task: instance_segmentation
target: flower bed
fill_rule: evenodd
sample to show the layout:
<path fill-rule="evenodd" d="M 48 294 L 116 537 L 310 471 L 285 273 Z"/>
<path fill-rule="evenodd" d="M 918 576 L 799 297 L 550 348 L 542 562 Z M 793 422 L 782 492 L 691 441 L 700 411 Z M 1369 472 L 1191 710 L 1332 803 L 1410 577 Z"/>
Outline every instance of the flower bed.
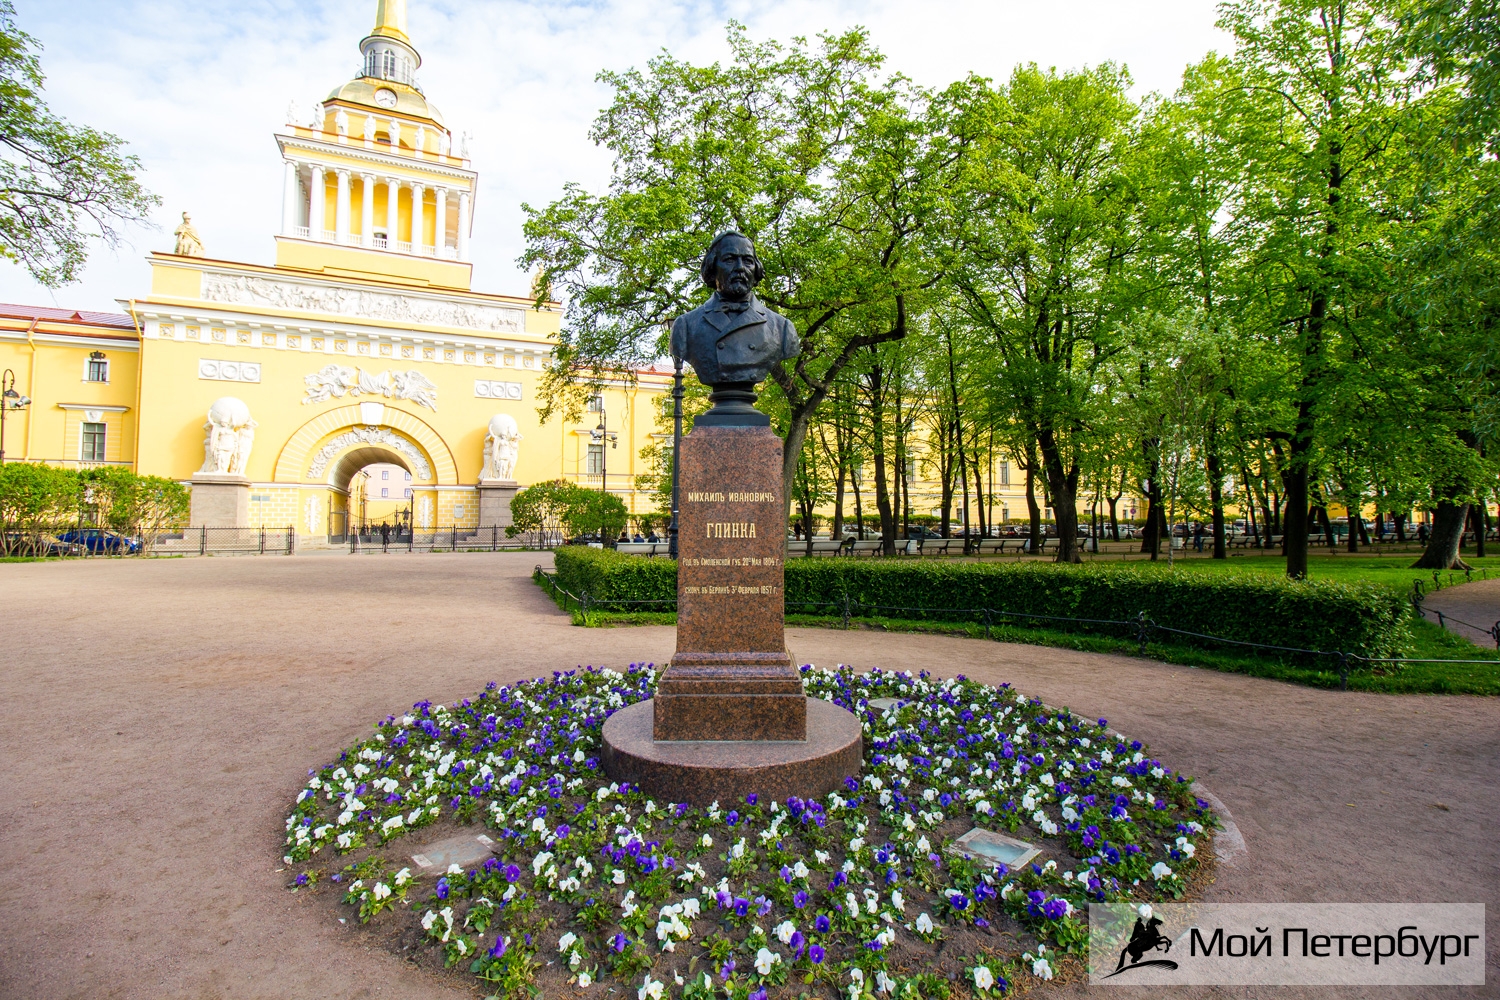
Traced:
<path fill-rule="evenodd" d="M 725 802 L 703 809 L 650 800 L 636 790 L 609 782 L 599 767 L 600 727 L 609 713 L 651 695 L 655 669 L 634 665 L 626 673 L 590 668 L 485 691 L 452 707 L 419 702 L 410 713 L 379 722 L 374 735 L 310 776 L 287 820 L 286 861 L 296 872 L 290 888 L 323 897 L 420 963 L 469 971 L 499 998 L 584 991 L 607 976 L 622 980 L 640 1000 L 721 996 L 752 1000 L 800 993 L 844 997 L 1003 995 L 1020 976 L 1050 979 L 1062 969 L 1058 959 L 1086 952 L 1088 901 L 1181 898 L 1208 853 L 1199 849 L 1214 817 L 1186 780 L 1150 757 L 1143 744 L 1008 689 L 905 673 L 803 670 L 807 692 L 858 712 L 866 733 L 864 771 L 823 800 Z M 455 865 L 437 879 L 414 877 L 411 856 L 424 843 L 453 834 L 488 826 L 496 855 L 466 870 Z M 951 842 L 975 825 L 1020 836 L 1043 852 L 1017 871 L 981 864 L 952 852 Z M 901 699 L 881 712 L 868 705 L 875 697 Z"/>

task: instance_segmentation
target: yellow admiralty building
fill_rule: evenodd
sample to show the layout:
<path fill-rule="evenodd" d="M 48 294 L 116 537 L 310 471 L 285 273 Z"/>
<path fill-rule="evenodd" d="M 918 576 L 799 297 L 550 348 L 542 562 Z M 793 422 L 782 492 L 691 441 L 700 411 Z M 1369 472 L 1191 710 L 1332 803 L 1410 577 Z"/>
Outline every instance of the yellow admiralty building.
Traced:
<path fill-rule="evenodd" d="M 508 525 L 510 496 L 526 484 L 561 478 L 617 493 L 633 512 L 646 512 L 652 500 L 633 488 L 671 373 L 652 369 L 604 390 L 578 422 L 538 420 L 536 390 L 562 316 L 555 302 L 537 310 L 532 299 L 471 290 L 470 240 L 478 177 L 465 148 L 414 82 L 420 58 L 406 32 L 405 0 L 379 0 L 375 28 L 360 42 L 361 74 L 328 94 L 311 122 L 289 123 L 274 137 L 284 163 L 283 205 L 273 267 L 209 258 L 185 215 L 173 252 L 152 252 L 150 294 L 120 301 L 122 314 L 0 304 L 0 370 L 10 370 L 29 408 L 7 412 L 2 458 L 76 467 L 111 464 L 190 483 L 194 526 L 295 527 L 299 544 L 317 544 L 347 531 L 362 472 L 372 467 L 403 471 L 398 503 L 415 528 Z"/>

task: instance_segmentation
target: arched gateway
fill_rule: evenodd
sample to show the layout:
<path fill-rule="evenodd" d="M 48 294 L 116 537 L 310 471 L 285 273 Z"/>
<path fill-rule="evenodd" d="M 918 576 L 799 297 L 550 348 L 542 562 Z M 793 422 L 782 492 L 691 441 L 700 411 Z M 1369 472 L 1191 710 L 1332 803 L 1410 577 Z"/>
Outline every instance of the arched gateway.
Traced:
<path fill-rule="evenodd" d="M 669 372 L 653 370 L 605 387 L 581 414 L 540 423 L 537 393 L 562 319 L 559 304 L 473 291 L 469 248 L 477 176 L 465 142 L 412 82 L 400 59 L 364 59 L 359 76 L 333 89 L 318 105 L 295 105 L 274 137 L 284 179 L 273 266 L 218 259 L 211 235 L 200 254 L 152 253 L 150 292 L 119 301 L 126 314 L 74 314 L 65 322 L 39 313 L 8 328 L 0 314 L 0 368 L 13 368 L 33 406 L 11 418 L 6 457 L 78 465 L 114 464 L 192 484 L 192 526 L 295 528 L 303 544 L 315 544 L 348 496 L 350 479 L 363 465 L 386 461 L 411 473 L 413 522 L 458 530 L 508 522 L 507 491 L 559 477 L 619 494 L 634 512 L 653 506 L 652 492 L 635 488 L 642 448 L 656 436 Z M 405 5 L 386 5 L 364 48 L 417 57 L 405 30 Z"/>

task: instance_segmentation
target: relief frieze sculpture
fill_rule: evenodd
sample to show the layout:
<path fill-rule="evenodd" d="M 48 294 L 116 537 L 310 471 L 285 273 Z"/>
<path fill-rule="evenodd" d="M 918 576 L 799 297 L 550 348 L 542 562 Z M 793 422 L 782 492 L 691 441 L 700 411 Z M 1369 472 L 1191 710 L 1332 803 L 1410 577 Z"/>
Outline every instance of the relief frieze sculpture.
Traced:
<path fill-rule="evenodd" d="M 202 278 L 202 296 L 205 300 L 397 322 L 412 325 L 466 328 L 485 332 L 524 333 L 524 311 L 520 309 L 426 298 L 373 290 L 311 284 L 247 275 L 204 272 Z"/>
<path fill-rule="evenodd" d="M 436 412 L 437 386 L 418 370 L 385 370 L 374 374 L 352 367 L 328 364 L 317 372 L 304 376 L 307 394 L 301 403 L 306 404 L 323 402 L 336 397 L 368 395 L 377 395 L 399 400 L 408 400 Z"/>
<path fill-rule="evenodd" d="M 357 427 L 342 433 L 331 439 L 315 453 L 308 470 L 307 479 L 321 478 L 329 464 L 340 452 L 352 446 L 362 444 L 385 446 L 399 453 L 410 463 L 410 471 L 419 479 L 431 479 L 431 468 L 424 454 L 414 443 L 387 428 Z"/>

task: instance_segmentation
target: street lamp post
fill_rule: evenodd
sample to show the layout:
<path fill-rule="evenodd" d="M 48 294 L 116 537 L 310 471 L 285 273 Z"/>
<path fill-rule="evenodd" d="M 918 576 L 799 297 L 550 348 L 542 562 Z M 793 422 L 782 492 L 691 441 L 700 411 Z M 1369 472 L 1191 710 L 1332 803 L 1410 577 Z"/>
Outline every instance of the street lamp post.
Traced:
<path fill-rule="evenodd" d="M 608 431 L 607 426 L 607 414 L 604 406 L 603 397 L 598 396 L 599 404 L 600 421 L 596 428 L 590 432 L 591 441 L 600 444 L 601 468 L 601 493 L 607 493 L 607 452 L 609 447 L 617 447 L 617 433 Z M 601 543 L 609 544 L 605 537 L 604 526 L 601 513 L 601 522 L 599 526 L 599 536 Z"/>
<path fill-rule="evenodd" d="M 15 375 L 12 369 L 6 369 L 0 376 L 0 466 L 5 462 L 4 442 L 5 416 L 7 411 L 19 411 L 28 408 L 32 401 L 29 397 L 18 393 L 15 389 Z"/>

